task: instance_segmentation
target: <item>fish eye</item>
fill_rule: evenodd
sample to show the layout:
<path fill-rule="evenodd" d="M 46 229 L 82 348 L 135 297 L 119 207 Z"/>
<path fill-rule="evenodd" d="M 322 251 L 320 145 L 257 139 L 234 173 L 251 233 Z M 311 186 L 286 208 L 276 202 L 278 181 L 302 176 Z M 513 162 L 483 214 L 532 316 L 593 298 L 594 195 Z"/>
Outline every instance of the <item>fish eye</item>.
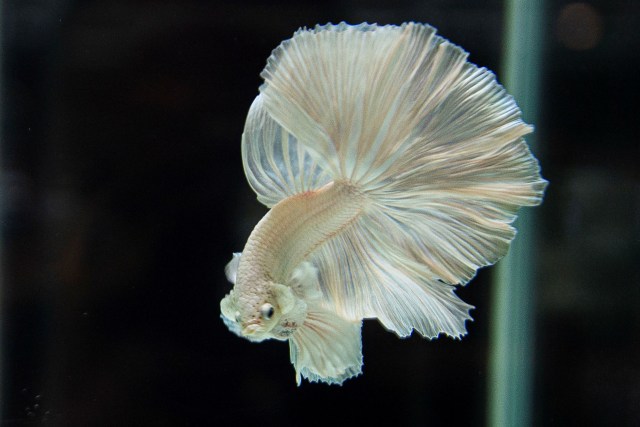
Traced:
<path fill-rule="evenodd" d="M 261 306 L 260 310 L 261 314 L 264 319 L 268 320 L 273 316 L 274 312 L 274 308 L 271 304 L 267 303 L 266 303 Z"/>

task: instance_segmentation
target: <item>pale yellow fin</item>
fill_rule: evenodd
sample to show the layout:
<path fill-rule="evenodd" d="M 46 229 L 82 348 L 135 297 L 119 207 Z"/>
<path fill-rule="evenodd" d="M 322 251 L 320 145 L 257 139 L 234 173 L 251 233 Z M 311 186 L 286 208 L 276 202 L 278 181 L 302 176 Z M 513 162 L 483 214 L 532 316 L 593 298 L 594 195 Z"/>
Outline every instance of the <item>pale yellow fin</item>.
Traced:
<path fill-rule="evenodd" d="M 540 176 L 538 164 L 522 138 L 533 129 L 522 121 L 517 105 L 488 70 L 467 62 L 466 52 L 442 38 L 429 26 L 410 23 L 399 27 L 368 25 L 350 26 L 343 23 L 301 30 L 274 51 L 264 71 L 259 106 L 267 127 L 244 130 L 261 136 L 252 139 L 268 146 L 261 161 L 270 166 L 285 158 L 283 141 L 295 141 L 295 150 L 310 159 L 314 176 L 349 182 L 369 200 L 366 211 L 352 224 L 308 256 L 318 268 L 325 307 L 334 307 L 340 316 L 355 320 L 374 316 L 400 335 L 407 335 L 414 329 L 431 338 L 442 332 L 455 337 L 464 334 L 470 307 L 455 296 L 452 285 L 467 283 L 480 267 L 492 264 L 505 254 L 516 232 L 511 225 L 519 207 L 540 204 L 546 183 Z M 268 201 L 311 186 L 290 186 L 297 178 L 278 177 L 273 166 L 263 167 L 268 189 L 257 194 L 277 194 Z M 281 137 L 269 137 L 272 125 L 279 129 Z M 278 183 L 288 190 L 277 190 Z"/>
<path fill-rule="evenodd" d="M 345 380 L 361 373 L 362 360 L 361 343 L 361 321 L 348 321 L 340 317 L 333 311 L 326 308 L 322 305 L 322 297 L 317 269 L 310 262 L 304 262 L 292 272 L 289 284 L 294 294 L 299 298 L 305 301 L 307 314 L 303 324 L 296 331 L 290 339 L 290 357 L 296 371 L 296 379 L 299 386 L 303 377 L 314 383 L 320 381 L 332 384 L 340 384 Z"/>
<path fill-rule="evenodd" d="M 511 226 L 518 207 L 540 204 L 546 183 L 540 176 L 537 163 L 521 137 L 533 130 L 520 119 L 520 111 L 514 101 L 496 81 L 492 73 L 466 61 L 467 53 L 437 35 L 432 27 L 412 23 L 399 26 L 351 25 L 342 24 L 317 27 L 313 30 L 301 30 L 274 51 L 263 73 L 265 84 L 261 87 L 263 112 L 297 139 L 297 147 L 313 160 L 314 167 L 330 173 L 333 179 L 350 181 L 377 203 L 379 216 L 371 224 L 385 222 L 384 227 L 393 224 L 391 240 L 404 246 L 416 260 L 424 263 L 440 278 L 450 284 L 466 283 L 479 267 L 491 264 L 504 255 L 515 233 Z M 387 235 L 389 230 L 378 228 Z"/>
<path fill-rule="evenodd" d="M 341 384 L 346 380 L 360 374 L 362 365 L 361 330 L 361 321 L 348 321 L 339 317 L 333 312 L 317 306 L 309 306 L 304 324 L 298 328 L 290 339 L 290 357 L 296 371 L 296 380 L 299 386 L 303 377 L 312 382 L 324 382 L 330 384 Z"/>
<path fill-rule="evenodd" d="M 385 327 L 401 336 L 409 336 L 414 329 L 425 337 L 434 338 L 442 333 L 457 338 L 466 334 L 465 322 L 471 319 L 469 312 L 473 307 L 465 303 L 455 295 L 453 286 L 444 282 L 425 265 L 415 260 L 401 242 L 393 242 L 396 225 L 388 224 L 387 233 L 368 218 L 363 218 L 351 227 L 349 231 L 336 237 L 313 253 L 311 259 L 319 268 L 321 286 L 328 305 L 334 307 L 339 316 L 350 319 L 378 318 Z"/>
<path fill-rule="evenodd" d="M 249 111 L 242 139 L 242 157 L 246 176 L 251 186 L 257 194 L 259 201 L 269 207 L 273 206 L 279 201 L 292 195 L 321 187 L 332 179 L 322 166 L 310 154 L 305 146 L 298 143 L 297 139 L 275 122 L 264 110 L 262 97 L 260 94 L 254 101 Z"/>
<path fill-rule="evenodd" d="M 435 35 L 435 29 L 426 25 L 404 24 L 400 27 L 363 24 L 353 27 L 343 24 L 320 26 L 311 31 L 301 30 L 274 51 L 262 75 L 266 82 L 261 88 L 267 113 L 328 164 L 334 177 L 364 183 L 385 172 L 398 157 L 406 154 L 407 142 L 415 137 L 416 128 L 422 124 L 426 116 L 439 108 L 464 67 L 467 54 L 460 48 Z"/>

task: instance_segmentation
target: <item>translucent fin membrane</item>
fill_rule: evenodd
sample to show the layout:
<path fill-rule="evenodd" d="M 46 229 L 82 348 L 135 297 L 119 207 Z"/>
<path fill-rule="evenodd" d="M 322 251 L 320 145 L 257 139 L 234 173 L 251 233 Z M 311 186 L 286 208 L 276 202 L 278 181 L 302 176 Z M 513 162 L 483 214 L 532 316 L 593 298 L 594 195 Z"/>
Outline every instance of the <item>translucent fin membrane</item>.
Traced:
<path fill-rule="evenodd" d="M 428 338 L 443 333 L 453 336 L 462 335 L 470 307 L 454 295 L 452 285 L 468 283 L 478 268 L 492 264 L 505 254 L 515 234 L 512 224 L 519 207 L 540 204 L 546 183 L 540 176 L 538 165 L 522 138 L 533 129 L 521 120 L 519 107 L 496 81 L 493 73 L 468 62 L 465 51 L 436 35 L 432 27 L 411 23 L 400 26 L 348 25 L 342 23 L 301 30 L 274 51 L 263 73 L 265 81 L 248 119 L 242 148 L 249 182 L 267 206 L 291 194 L 315 188 L 330 180 L 348 182 L 368 198 L 370 204 L 359 219 L 308 256 L 318 268 L 325 302 L 348 320 L 375 317 L 402 336 L 415 329 Z"/>
<path fill-rule="evenodd" d="M 442 332 L 452 337 L 459 337 L 466 334 L 465 321 L 470 319 L 469 311 L 472 307 L 461 300 L 453 293 L 454 287 L 438 280 L 426 266 L 415 261 L 410 252 L 404 250 L 401 242 L 394 242 L 392 234 L 381 239 L 384 224 L 371 224 L 371 217 L 364 217 L 347 232 L 337 237 L 314 253 L 311 259 L 319 267 L 322 287 L 326 297 L 340 316 L 350 319 L 356 319 L 376 317 L 389 329 L 401 336 L 407 336 L 415 329 L 424 337 L 435 338 Z"/>
<path fill-rule="evenodd" d="M 299 386 L 303 377 L 312 382 L 325 382 L 331 384 L 340 384 L 345 380 L 361 373 L 362 361 L 361 336 L 361 321 L 348 321 L 322 306 L 318 270 L 310 262 L 304 262 L 298 268 L 294 270 L 289 284 L 296 296 L 301 298 L 307 303 L 307 316 L 303 324 L 290 339 L 290 359 L 296 370 L 296 379 Z"/>
<path fill-rule="evenodd" d="M 242 154 L 245 171 L 249 182 L 263 204 L 270 207 L 286 197 L 312 189 L 320 187 L 330 181 L 330 177 L 319 165 L 318 161 L 310 155 L 306 146 L 299 144 L 296 138 L 285 130 L 266 114 L 263 105 L 262 96 L 258 96 L 253 103 L 249 112 L 242 141 Z"/>
<path fill-rule="evenodd" d="M 290 340 L 290 358 L 296 370 L 296 380 L 299 385 L 303 376 L 311 382 L 325 382 L 329 384 L 342 384 L 343 381 L 361 373 L 362 361 L 361 338 L 361 322 L 351 322 L 345 320 L 328 310 L 317 307 L 310 307 L 303 327 L 299 328 Z"/>

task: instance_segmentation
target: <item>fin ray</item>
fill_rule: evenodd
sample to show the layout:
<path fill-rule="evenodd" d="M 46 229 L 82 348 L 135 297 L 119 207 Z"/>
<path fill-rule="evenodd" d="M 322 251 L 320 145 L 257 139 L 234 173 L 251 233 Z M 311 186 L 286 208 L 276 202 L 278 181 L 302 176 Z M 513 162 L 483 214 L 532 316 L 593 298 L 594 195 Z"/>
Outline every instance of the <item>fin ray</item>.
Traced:
<path fill-rule="evenodd" d="M 339 236 L 317 250 L 312 256 L 312 260 L 319 268 L 321 288 L 327 305 L 333 306 L 339 315 L 349 319 L 378 318 L 385 327 L 401 336 L 409 336 L 414 329 L 427 338 L 434 338 L 443 333 L 453 337 L 459 337 L 466 334 L 465 321 L 471 319 L 469 312 L 473 307 L 465 303 L 455 295 L 453 286 L 443 282 L 423 264 L 418 262 L 403 250 L 403 242 L 393 242 L 391 238 L 383 239 L 380 234 L 370 231 L 379 227 L 370 223 L 373 219 L 364 217 L 350 231 Z"/>
<path fill-rule="evenodd" d="M 362 365 L 361 330 L 361 321 L 348 321 L 339 317 L 335 313 L 318 307 L 310 307 L 303 325 L 296 331 L 290 339 L 290 357 L 296 371 L 296 380 L 299 386 L 303 377 L 312 382 L 325 382 L 329 384 L 341 384 L 346 380 L 360 374 Z"/>
<path fill-rule="evenodd" d="M 516 232 L 511 226 L 519 207 L 540 204 L 546 183 L 540 176 L 538 164 L 521 138 L 533 129 L 522 121 L 516 103 L 497 82 L 492 72 L 468 62 L 465 51 L 437 35 L 431 26 L 408 23 L 399 27 L 370 25 L 351 26 L 342 23 L 300 31 L 274 51 L 263 73 L 265 82 L 261 89 L 265 111 L 280 125 L 293 135 L 335 180 L 345 180 L 355 185 L 374 202 L 377 217 L 363 224 L 378 227 L 368 231 L 379 234 L 381 240 L 394 243 L 407 258 L 427 265 L 433 275 L 451 285 L 468 283 L 478 268 L 494 263 L 505 254 Z"/>
<path fill-rule="evenodd" d="M 251 186 L 257 194 L 259 201 L 267 206 L 271 207 L 281 200 L 291 195 L 318 188 L 331 180 L 321 163 L 316 158 L 311 156 L 305 146 L 298 143 L 297 139 L 278 124 L 267 114 L 263 106 L 263 100 L 260 94 L 254 101 L 249 111 L 242 139 L 242 157 L 246 176 Z"/>
<path fill-rule="evenodd" d="M 546 185 L 539 172 L 539 167 L 522 138 L 533 129 L 521 120 L 519 108 L 490 71 L 467 62 L 467 52 L 438 36 L 431 26 L 409 23 L 399 27 L 370 25 L 349 26 L 343 23 L 301 30 L 274 51 L 263 73 L 264 81 L 253 117 L 260 117 L 261 125 L 248 125 L 247 144 L 266 144 L 266 149 L 252 147 L 245 163 L 249 179 L 262 201 L 267 203 L 328 180 L 347 181 L 368 198 L 370 207 L 356 222 L 308 255 L 318 269 L 325 304 L 349 320 L 377 316 L 385 326 L 403 336 L 415 329 L 428 338 L 443 333 L 456 337 L 464 334 L 471 307 L 453 294 L 453 285 L 467 283 L 480 267 L 492 264 L 505 255 L 515 232 L 512 225 L 519 207 L 539 205 Z M 286 157 L 278 153 L 277 145 L 292 147 L 311 161 L 312 171 L 296 171 L 306 184 L 294 184 L 295 165 L 285 166 L 285 174 L 278 163 Z M 263 167 L 262 150 L 275 160 Z"/>
<path fill-rule="evenodd" d="M 292 272 L 289 285 L 296 296 L 306 302 L 307 308 L 307 314 L 303 323 L 296 331 L 290 339 L 290 359 L 296 370 L 296 379 L 299 386 L 303 377 L 312 382 L 325 382 L 329 384 L 342 384 L 343 381 L 361 373 L 362 359 L 361 336 L 361 322 L 346 320 L 340 317 L 333 311 L 326 308 L 322 305 L 322 297 L 317 268 L 308 262 L 303 262 Z"/>

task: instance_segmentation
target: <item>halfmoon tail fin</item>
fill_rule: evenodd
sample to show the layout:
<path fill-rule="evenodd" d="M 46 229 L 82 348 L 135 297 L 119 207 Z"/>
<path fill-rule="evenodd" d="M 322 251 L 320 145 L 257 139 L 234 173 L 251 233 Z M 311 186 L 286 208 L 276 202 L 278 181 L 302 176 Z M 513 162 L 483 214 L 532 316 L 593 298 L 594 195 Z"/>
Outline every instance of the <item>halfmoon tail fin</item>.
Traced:
<path fill-rule="evenodd" d="M 533 129 L 522 121 L 520 110 L 491 72 L 467 61 L 467 52 L 438 36 L 431 26 L 411 23 L 400 26 L 350 25 L 344 23 L 300 30 L 273 52 L 262 75 L 265 81 L 250 113 L 242 144 L 246 172 L 260 199 L 268 205 L 301 191 L 318 188 L 329 181 L 347 181 L 369 199 L 369 207 L 353 226 L 310 254 L 310 260 L 318 267 L 324 299 L 335 306 L 340 315 L 352 320 L 376 316 L 389 328 L 404 336 L 413 328 L 430 337 L 442 332 L 455 336 L 463 334 L 469 308 L 453 294 L 453 285 L 467 283 L 480 267 L 492 264 L 505 255 L 516 232 L 512 225 L 519 207 L 540 204 L 546 184 L 539 172 L 539 166 L 522 138 Z"/>

